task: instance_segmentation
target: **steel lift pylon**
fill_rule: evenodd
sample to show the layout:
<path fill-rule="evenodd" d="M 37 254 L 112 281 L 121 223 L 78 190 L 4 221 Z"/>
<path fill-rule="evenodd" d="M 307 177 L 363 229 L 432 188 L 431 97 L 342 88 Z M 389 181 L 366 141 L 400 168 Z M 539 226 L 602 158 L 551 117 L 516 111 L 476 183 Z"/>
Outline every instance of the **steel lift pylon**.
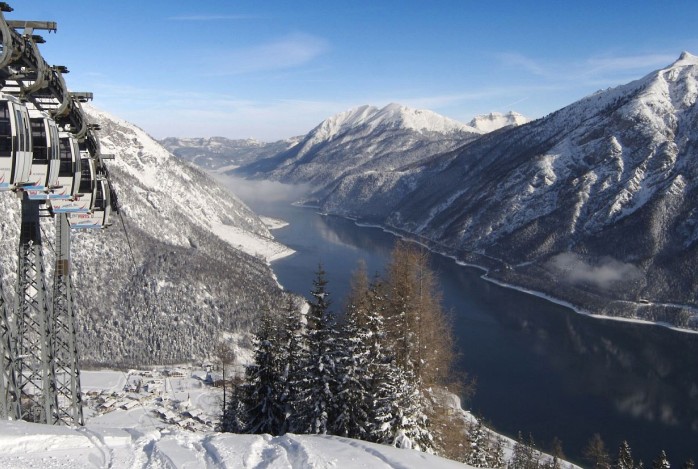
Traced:
<path fill-rule="evenodd" d="M 22 219 L 20 235 L 16 300 L 17 335 L 16 340 L 16 378 L 21 397 L 19 418 L 40 423 L 57 424 L 57 403 L 55 368 L 55 358 L 52 345 L 53 330 L 49 310 L 45 280 L 40 223 L 40 201 L 30 200 L 26 193 L 22 193 Z"/>
<path fill-rule="evenodd" d="M 15 420 L 20 418 L 19 404 L 20 400 L 16 381 L 15 368 L 16 363 L 14 353 L 13 332 L 7 305 L 1 283 L 0 284 L 0 363 L 2 375 L 0 377 L 0 419 L 10 419 Z"/>
<path fill-rule="evenodd" d="M 78 360 L 76 331 L 72 295 L 70 248 L 70 228 L 66 214 L 56 214 L 56 247 L 52 304 L 47 301 L 40 223 L 40 205 L 42 201 L 30 200 L 24 193 L 22 203 L 22 222 L 20 238 L 17 297 L 17 355 L 15 368 L 21 400 L 19 418 L 40 423 L 80 426 L 84 424 Z"/>
<path fill-rule="evenodd" d="M 73 307 L 70 248 L 71 234 L 67 213 L 55 214 L 56 226 L 56 248 L 53 293 L 52 328 L 54 344 L 55 360 L 56 392 L 58 401 L 57 416 L 59 423 L 70 425 L 84 425 L 78 358 L 76 326 L 76 316 Z"/>

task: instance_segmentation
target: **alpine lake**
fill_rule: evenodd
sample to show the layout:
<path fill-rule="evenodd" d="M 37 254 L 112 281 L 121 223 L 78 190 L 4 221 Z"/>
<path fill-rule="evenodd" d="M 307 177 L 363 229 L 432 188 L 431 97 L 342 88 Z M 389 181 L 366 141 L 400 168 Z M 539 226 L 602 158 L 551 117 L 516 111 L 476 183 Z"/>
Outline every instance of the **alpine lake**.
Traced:
<path fill-rule="evenodd" d="M 430 266 L 439 277 L 444 309 L 451 315 L 458 349 L 457 370 L 476 380 L 476 392 L 462 406 L 483 419 L 495 430 L 513 438 L 521 431 L 524 436 L 532 435 L 539 449 L 548 450 L 554 437 L 559 437 L 567 458 L 586 466 L 582 453 L 594 432 L 601 435 L 613 459 L 622 440 L 629 441 L 635 459 L 642 459 L 647 468 L 664 448 L 674 468 L 690 458 L 698 459 L 698 334 L 675 331 L 659 326 L 593 318 L 533 295 L 494 284 L 482 278 L 483 270 L 458 264 L 452 259 L 431 253 Z M 382 273 L 397 237 L 378 228 L 357 226 L 352 220 L 319 214 L 315 209 L 291 205 L 303 192 L 279 184 L 228 178 L 225 184 L 258 214 L 287 221 L 290 225 L 273 231 L 275 239 L 296 251 L 293 255 L 272 262 L 272 267 L 284 288 L 309 297 L 319 263 L 325 270 L 334 311 L 340 310 L 358 261 L 364 259 L 369 274 Z"/>

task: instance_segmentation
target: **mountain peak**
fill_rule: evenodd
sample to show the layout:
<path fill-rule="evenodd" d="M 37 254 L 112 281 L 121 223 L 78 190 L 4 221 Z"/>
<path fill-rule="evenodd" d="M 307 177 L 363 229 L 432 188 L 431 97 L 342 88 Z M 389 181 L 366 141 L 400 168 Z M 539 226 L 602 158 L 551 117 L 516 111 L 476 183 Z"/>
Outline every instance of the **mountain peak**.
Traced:
<path fill-rule="evenodd" d="M 673 63 L 671 67 L 679 66 L 694 65 L 698 65 L 698 57 L 684 50 L 677 61 Z"/>
<path fill-rule="evenodd" d="M 379 127 L 401 128 L 420 132 L 427 131 L 445 133 L 460 132 L 483 133 L 467 125 L 428 110 L 421 110 L 413 109 L 398 103 L 390 103 L 382 108 L 366 105 L 344 111 L 326 119 L 311 132 L 312 136 L 311 140 L 313 144 L 318 141 L 330 139 L 339 134 L 351 129 L 363 127 L 371 131 Z"/>

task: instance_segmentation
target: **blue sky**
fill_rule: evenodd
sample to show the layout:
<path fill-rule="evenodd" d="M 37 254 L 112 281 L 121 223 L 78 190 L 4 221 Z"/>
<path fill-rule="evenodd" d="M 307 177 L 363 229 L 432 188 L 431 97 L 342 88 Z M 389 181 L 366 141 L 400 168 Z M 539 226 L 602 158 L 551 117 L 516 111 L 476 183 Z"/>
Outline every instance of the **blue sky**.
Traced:
<path fill-rule="evenodd" d="M 532 118 L 541 117 L 595 91 L 631 81 L 675 61 L 684 49 L 698 55 L 698 3 L 694 0 L 660 1 L 438 1 L 354 0 L 350 2 L 287 0 L 180 1 L 140 0 L 100 1 L 8 0 L 15 11 L 4 15 L 7 19 L 50 20 L 58 22 L 58 33 L 41 33 L 48 42 L 40 47 L 49 64 L 67 65 L 71 72 L 65 77 L 70 90 L 95 92 L 94 105 L 138 125 L 155 137 L 219 135 L 237 139 L 251 137 L 267 141 L 304 134 L 328 116 L 365 103 L 380 106 L 394 102 L 421 109 L 428 109 L 463 122 L 483 113 L 514 110 Z"/>

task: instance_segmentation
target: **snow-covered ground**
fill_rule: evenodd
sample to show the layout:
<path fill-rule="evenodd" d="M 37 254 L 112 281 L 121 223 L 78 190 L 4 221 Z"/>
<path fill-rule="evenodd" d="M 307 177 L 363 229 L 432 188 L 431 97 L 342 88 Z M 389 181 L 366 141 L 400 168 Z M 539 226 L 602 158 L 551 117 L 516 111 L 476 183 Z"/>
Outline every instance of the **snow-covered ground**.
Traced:
<path fill-rule="evenodd" d="M 206 382 L 206 372 L 177 368 L 166 371 L 83 371 L 82 387 L 86 397 L 86 426 L 79 429 L 35 424 L 19 421 L 0 421 L 0 467 L 16 469 L 29 468 L 185 468 L 417 468 L 444 469 L 469 467 L 459 463 L 424 453 L 333 436 L 288 434 L 279 438 L 266 435 L 239 435 L 214 432 L 213 426 L 220 405 L 221 393 Z"/>
<path fill-rule="evenodd" d="M 294 253 L 295 251 L 277 242 L 273 239 L 246 230 L 241 228 L 216 222 L 211 222 L 210 227 L 211 231 L 223 240 L 227 242 L 234 247 L 248 254 L 260 257 L 269 262 L 285 257 Z M 268 227 L 268 220 L 263 220 Z M 282 226 L 275 226 L 279 228 Z"/>

